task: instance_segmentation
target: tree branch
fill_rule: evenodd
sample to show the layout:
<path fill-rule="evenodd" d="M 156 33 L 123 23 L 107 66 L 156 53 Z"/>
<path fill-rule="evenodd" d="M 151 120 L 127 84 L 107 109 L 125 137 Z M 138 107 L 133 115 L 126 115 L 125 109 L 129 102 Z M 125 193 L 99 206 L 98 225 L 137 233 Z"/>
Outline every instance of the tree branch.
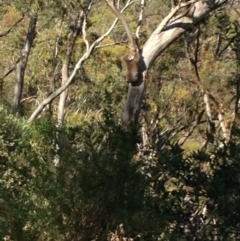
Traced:
<path fill-rule="evenodd" d="M 28 120 L 30 122 L 34 121 L 42 111 L 45 107 L 47 105 L 57 97 L 66 89 L 72 84 L 75 77 L 85 60 L 89 58 L 96 47 L 97 46 L 110 34 L 116 25 L 118 21 L 118 18 L 114 20 L 114 21 L 110 28 L 90 46 L 88 50 L 86 50 L 85 54 L 80 58 L 71 74 L 66 82 L 66 83 L 56 90 L 39 104 L 39 105 L 32 114 Z M 122 12 L 127 8 L 134 2 L 127 2 L 127 3 L 122 10 Z"/>
<path fill-rule="evenodd" d="M 134 51 L 136 48 L 135 40 L 134 40 L 131 29 L 127 21 L 123 15 L 117 8 L 115 2 L 115 0 L 106 0 L 107 3 L 113 12 L 119 20 L 120 20 L 124 27 L 128 37 L 129 44 L 130 50 Z M 128 2 L 129 5 L 130 1 L 130 0 Z"/>
<path fill-rule="evenodd" d="M 180 145 L 180 146 L 184 144 L 188 138 L 189 138 L 200 122 L 202 117 L 204 113 L 204 110 L 203 110 L 199 113 L 197 113 L 199 114 L 195 116 L 195 119 L 192 124 L 188 132 L 178 141 L 178 145 Z"/>
<path fill-rule="evenodd" d="M 24 19 L 25 15 L 24 15 L 19 19 L 7 30 L 1 33 L 0 32 L 0 37 L 3 37 L 9 34 L 13 29 L 14 28 Z"/>

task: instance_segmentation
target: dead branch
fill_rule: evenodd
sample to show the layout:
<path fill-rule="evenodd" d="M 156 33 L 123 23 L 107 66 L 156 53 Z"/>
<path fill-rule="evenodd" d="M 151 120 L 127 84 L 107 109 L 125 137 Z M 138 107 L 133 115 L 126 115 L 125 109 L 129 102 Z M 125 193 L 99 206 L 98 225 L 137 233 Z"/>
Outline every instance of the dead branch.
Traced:
<path fill-rule="evenodd" d="M 21 103 L 32 101 L 33 99 L 37 99 L 37 96 L 35 95 L 33 96 L 31 96 L 21 99 Z"/>

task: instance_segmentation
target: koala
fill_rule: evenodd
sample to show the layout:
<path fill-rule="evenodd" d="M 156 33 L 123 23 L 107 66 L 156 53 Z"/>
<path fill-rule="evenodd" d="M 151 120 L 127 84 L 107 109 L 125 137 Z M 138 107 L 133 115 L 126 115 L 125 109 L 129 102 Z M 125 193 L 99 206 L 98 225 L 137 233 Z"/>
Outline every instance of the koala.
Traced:
<path fill-rule="evenodd" d="M 129 84 L 130 83 L 134 82 L 138 80 L 138 74 L 139 70 L 138 67 L 138 63 L 140 59 L 140 56 L 138 50 L 134 50 L 133 52 L 128 53 L 124 56 L 122 57 L 122 61 L 125 63 L 126 67 L 126 80 Z"/>

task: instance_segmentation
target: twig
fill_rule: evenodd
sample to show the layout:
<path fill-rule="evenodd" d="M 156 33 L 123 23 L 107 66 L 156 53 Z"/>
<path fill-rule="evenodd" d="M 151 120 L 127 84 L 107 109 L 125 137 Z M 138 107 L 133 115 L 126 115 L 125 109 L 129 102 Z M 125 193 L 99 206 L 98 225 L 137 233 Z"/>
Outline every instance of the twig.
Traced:
<path fill-rule="evenodd" d="M 20 102 L 21 103 L 25 102 L 29 100 L 35 99 L 39 96 L 34 95 L 36 96 L 30 96 L 22 99 Z"/>
<path fill-rule="evenodd" d="M 124 43 L 127 43 L 127 41 L 119 41 L 121 42 L 117 42 L 108 44 L 104 44 L 96 46 L 95 49 L 106 47 L 117 45 L 120 45 Z"/>
<path fill-rule="evenodd" d="M 20 57 L 16 62 L 14 66 L 10 69 L 8 70 L 6 74 L 3 75 L 0 79 L 1 80 L 3 80 L 5 78 L 11 73 L 15 70 L 17 62 L 18 63 L 20 59 Z"/>
<path fill-rule="evenodd" d="M 23 13 L 23 16 L 18 20 L 7 30 L 1 33 L 0 32 L 0 37 L 3 37 L 9 34 L 13 29 L 15 27 L 24 19 L 25 15 Z"/>
<path fill-rule="evenodd" d="M 188 138 L 189 138 L 200 122 L 202 117 L 204 113 L 204 110 L 202 110 L 196 117 L 195 115 L 195 119 L 190 128 L 188 132 L 178 141 L 178 145 L 180 145 L 180 146 L 184 144 Z"/>

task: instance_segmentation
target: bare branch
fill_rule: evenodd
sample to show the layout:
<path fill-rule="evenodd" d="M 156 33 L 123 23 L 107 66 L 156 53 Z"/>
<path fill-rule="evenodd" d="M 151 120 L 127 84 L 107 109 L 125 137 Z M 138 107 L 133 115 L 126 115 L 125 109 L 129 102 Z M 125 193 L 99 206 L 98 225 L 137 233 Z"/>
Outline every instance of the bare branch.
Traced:
<path fill-rule="evenodd" d="M 204 110 L 203 110 L 199 113 L 197 114 L 199 115 L 196 115 L 195 119 L 192 124 L 189 130 L 178 142 L 178 143 L 180 146 L 184 144 L 188 138 L 189 138 L 200 122 L 202 117 L 204 113 Z"/>
<path fill-rule="evenodd" d="M 116 45 L 120 45 L 128 42 L 126 41 L 122 41 L 120 42 L 116 42 L 108 44 L 104 44 L 96 46 L 95 49 L 100 48 L 108 47 Z"/>
<path fill-rule="evenodd" d="M 26 16 L 24 15 L 19 19 L 7 30 L 1 33 L 0 32 L 0 37 L 3 37 L 9 34 L 24 18 Z"/>
<path fill-rule="evenodd" d="M 227 144 L 229 143 L 230 139 L 230 131 L 226 124 L 224 119 L 225 115 L 224 108 L 223 110 L 223 105 L 221 102 L 219 105 L 218 115 L 219 123 L 223 133 L 224 143 Z"/>
<path fill-rule="evenodd" d="M 175 3 L 174 5 L 174 0 L 171 0 L 171 9 L 174 9 Z"/>
<path fill-rule="evenodd" d="M 216 52 L 220 58 L 221 56 L 233 42 L 238 38 L 238 34 L 236 34 L 236 35 L 232 37 L 229 41 L 222 49 L 223 50 L 219 50 L 218 52 Z"/>
<path fill-rule="evenodd" d="M 117 8 L 115 2 L 115 0 L 106 0 L 107 3 L 111 9 L 121 22 L 123 25 L 127 34 L 129 42 L 129 46 L 132 51 L 134 51 L 136 48 L 135 40 L 134 40 L 131 29 L 127 21 L 123 15 Z M 128 4 L 131 2 L 129 1 L 127 2 L 129 2 Z"/>
<path fill-rule="evenodd" d="M 65 114 L 65 105 L 67 97 L 67 90 L 69 89 L 67 89 L 61 93 L 59 101 L 58 110 L 58 115 L 57 113 L 58 119 L 58 127 L 60 127 L 62 126 Z M 68 61 L 64 61 L 62 68 L 62 85 L 63 85 L 67 82 L 68 78 L 68 73 L 69 63 Z"/>
<path fill-rule="evenodd" d="M 1 80 L 3 80 L 5 78 L 15 70 L 16 66 L 16 65 L 20 60 L 20 58 L 19 58 L 13 67 L 10 68 L 0 79 Z"/>
<path fill-rule="evenodd" d="M 33 99 L 37 99 L 37 97 L 35 94 L 34 96 L 30 96 L 22 99 L 21 102 L 22 103 L 30 100 L 31 101 Z"/>
<path fill-rule="evenodd" d="M 85 13 L 84 18 L 82 29 L 83 40 L 84 40 L 86 47 L 86 51 L 89 51 L 89 41 L 87 39 L 86 29 L 87 21 L 87 17 Z"/>
<path fill-rule="evenodd" d="M 169 14 L 152 34 L 147 41 L 144 46 L 142 51 L 142 55 L 144 60 L 145 68 L 148 69 L 156 58 L 168 47 L 177 39 L 188 30 L 193 28 L 195 26 L 201 21 L 203 17 L 205 17 L 212 11 L 229 1 L 227 0 L 214 0 L 212 4 L 208 4 L 208 2 L 203 0 L 197 1 L 189 1 L 180 6 L 192 4 L 191 11 L 191 15 L 188 11 L 185 16 L 173 18 L 174 15 L 177 11 L 178 6 L 172 10 Z M 173 20 L 169 22 L 171 18 Z"/>
<path fill-rule="evenodd" d="M 116 25 L 118 21 L 118 18 L 114 20 L 114 21 L 110 28 L 100 37 L 93 43 L 85 53 L 79 60 L 75 66 L 75 67 L 68 79 L 67 82 L 42 101 L 32 114 L 28 120 L 30 122 L 34 121 L 37 117 L 42 111 L 45 107 L 47 105 L 57 97 L 66 89 L 72 84 L 75 77 L 85 60 L 89 58 L 89 57 L 97 46 L 110 34 Z M 127 8 L 134 2 L 128 2 L 124 7 L 122 10 L 122 12 Z"/>

